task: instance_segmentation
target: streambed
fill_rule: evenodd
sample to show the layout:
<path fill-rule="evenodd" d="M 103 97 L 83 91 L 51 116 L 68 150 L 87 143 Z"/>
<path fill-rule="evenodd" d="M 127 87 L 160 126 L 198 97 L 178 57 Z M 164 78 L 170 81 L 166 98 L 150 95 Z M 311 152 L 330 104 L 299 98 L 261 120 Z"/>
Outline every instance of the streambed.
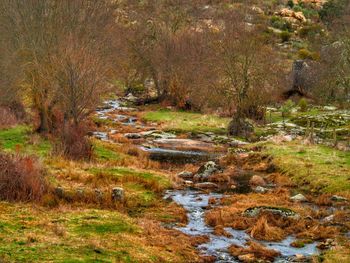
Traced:
<path fill-rule="evenodd" d="M 253 239 L 244 231 L 227 228 L 224 229 L 233 236 L 230 238 L 213 234 L 213 228 L 206 225 L 205 222 L 205 213 L 207 210 L 209 199 L 219 199 L 225 196 L 219 193 L 204 193 L 199 191 L 188 189 L 183 190 L 178 190 L 168 191 L 165 196 L 166 199 L 170 198 L 175 202 L 183 207 L 187 211 L 188 219 L 188 224 L 184 227 L 178 227 L 177 229 L 186 234 L 194 236 L 199 235 L 205 235 L 209 236 L 210 240 L 209 242 L 201 245 L 198 248 L 201 253 L 205 255 L 214 256 L 217 258 L 216 262 L 239 262 L 234 257 L 229 254 L 227 249 L 232 245 L 238 245 L 244 247 L 247 241 L 252 240 L 261 244 L 270 249 L 273 249 L 281 253 L 281 257 L 275 260 L 275 262 L 293 262 L 296 255 L 302 255 L 306 257 L 309 257 L 318 253 L 317 243 L 307 244 L 302 248 L 295 248 L 289 245 L 297 239 L 291 236 L 280 242 L 276 242 L 258 241 Z"/>

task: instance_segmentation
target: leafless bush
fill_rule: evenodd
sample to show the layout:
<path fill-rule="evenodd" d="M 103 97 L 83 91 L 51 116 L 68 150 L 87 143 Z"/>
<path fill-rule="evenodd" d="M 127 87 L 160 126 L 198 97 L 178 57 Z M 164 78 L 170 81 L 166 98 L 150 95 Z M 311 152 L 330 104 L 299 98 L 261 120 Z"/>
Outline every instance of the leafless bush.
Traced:
<path fill-rule="evenodd" d="M 89 140 L 86 136 L 86 131 L 85 127 L 77 125 L 66 124 L 64 127 L 56 132 L 58 139 L 55 144 L 54 149 L 54 153 L 62 155 L 70 159 L 77 160 L 83 160 L 81 159 L 89 160 L 92 158 L 93 152 L 92 145 Z"/>
<path fill-rule="evenodd" d="M 39 200 L 48 189 L 47 185 L 45 181 L 43 169 L 37 159 L 27 156 L 23 157 L 18 155 L 14 155 L 2 153 L 0 153 L 0 197 L 2 200 L 13 201 L 28 201 Z"/>

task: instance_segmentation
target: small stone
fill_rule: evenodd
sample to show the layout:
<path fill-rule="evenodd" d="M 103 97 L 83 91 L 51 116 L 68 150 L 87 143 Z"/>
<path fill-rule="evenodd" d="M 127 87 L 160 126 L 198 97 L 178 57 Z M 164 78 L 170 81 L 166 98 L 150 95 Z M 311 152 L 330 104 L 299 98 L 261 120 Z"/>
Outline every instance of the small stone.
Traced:
<path fill-rule="evenodd" d="M 114 187 L 112 190 L 112 200 L 115 201 L 123 201 L 125 196 L 125 192 L 123 188 L 119 187 Z"/>
<path fill-rule="evenodd" d="M 187 180 L 192 179 L 194 175 L 193 174 L 192 172 L 190 172 L 184 171 L 180 173 L 176 176 L 182 179 Z"/>
<path fill-rule="evenodd" d="M 333 195 L 331 198 L 332 201 L 343 202 L 348 200 L 344 197 L 336 195 Z"/>
<path fill-rule="evenodd" d="M 268 192 L 268 189 L 261 186 L 256 186 L 258 187 L 254 188 L 254 192 L 259 193 L 264 193 Z"/>
<path fill-rule="evenodd" d="M 295 202 L 307 202 L 307 198 L 303 195 L 301 194 L 297 194 L 297 195 L 290 197 L 290 201 L 291 200 Z"/>

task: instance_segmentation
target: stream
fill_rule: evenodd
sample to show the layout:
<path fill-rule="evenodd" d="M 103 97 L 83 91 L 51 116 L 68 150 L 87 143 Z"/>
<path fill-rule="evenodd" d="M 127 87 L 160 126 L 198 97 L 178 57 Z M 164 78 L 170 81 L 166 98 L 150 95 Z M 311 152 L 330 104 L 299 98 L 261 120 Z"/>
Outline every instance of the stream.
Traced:
<path fill-rule="evenodd" d="M 218 193 L 206 193 L 188 188 L 180 190 L 170 190 L 165 193 L 164 199 L 170 199 L 180 205 L 187 211 L 188 223 L 185 227 L 176 227 L 176 229 L 188 235 L 194 236 L 201 235 L 209 236 L 209 242 L 198 246 L 198 250 L 204 255 L 215 256 L 217 262 L 240 262 L 228 253 L 228 248 L 233 244 L 245 247 L 248 240 L 252 240 L 272 249 L 279 251 L 282 255 L 274 261 L 277 262 L 294 262 L 296 254 L 307 257 L 318 254 L 317 243 L 307 244 L 302 248 L 295 248 L 289 245 L 297 239 L 291 236 L 280 242 L 270 242 L 253 240 L 245 231 L 237 230 L 228 227 L 224 229 L 233 236 L 229 238 L 222 236 L 215 235 L 213 229 L 205 224 L 205 212 L 208 211 L 208 199 L 221 199 L 225 195 Z M 182 164 L 191 163 L 196 163 L 214 158 L 213 153 L 202 151 L 184 151 L 171 148 L 161 147 L 153 145 L 149 146 L 139 145 L 140 149 L 149 153 L 151 159 L 159 161 L 177 162 Z M 121 106 L 120 100 L 110 100 L 105 102 L 105 106 L 95 110 L 98 118 L 133 126 L 137 125 L 137 119 L 127 114 L 135 109 Z M 107 142 L 114 143 L 109 137 L 109 134 L 115 134 L 116 130 L 111 130 L 107 132 L 96 131 L 92 133 L 94 137 Z M 112 113 L 117 111 L 118 115 L 114 116 Z M 198 141 L 192 141 L 195 143 L 201 143 Z"/>

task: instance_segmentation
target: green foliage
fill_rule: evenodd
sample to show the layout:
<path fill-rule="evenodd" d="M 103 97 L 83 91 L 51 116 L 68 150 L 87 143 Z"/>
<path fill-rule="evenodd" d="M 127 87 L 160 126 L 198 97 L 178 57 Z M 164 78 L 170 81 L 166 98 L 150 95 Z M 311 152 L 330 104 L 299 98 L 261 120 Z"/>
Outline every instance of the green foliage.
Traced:
<path fill-rule="evenodd" d="M 299 105 L 301 111 L 304 112 L 306 112 L 308 109 L 308 103 L 306 99 L 305 98 L 301 98 L 298 104 L 298 107 Z"/>
<path fill-rule="evenodd" d="M 289 31 L 289 32 L 293 31 L 291 23 L 278 16 L 272 16 L 270 22 L 271 26 L 278 29 L 285 31 Z"/>
<path fill-rule="evenodd" d="M 287 31 L 284 31 L 280 33 L 280 35 L 282 42 L 288 42 L 290 39 L 292 35 L 291 33 Z"/>

